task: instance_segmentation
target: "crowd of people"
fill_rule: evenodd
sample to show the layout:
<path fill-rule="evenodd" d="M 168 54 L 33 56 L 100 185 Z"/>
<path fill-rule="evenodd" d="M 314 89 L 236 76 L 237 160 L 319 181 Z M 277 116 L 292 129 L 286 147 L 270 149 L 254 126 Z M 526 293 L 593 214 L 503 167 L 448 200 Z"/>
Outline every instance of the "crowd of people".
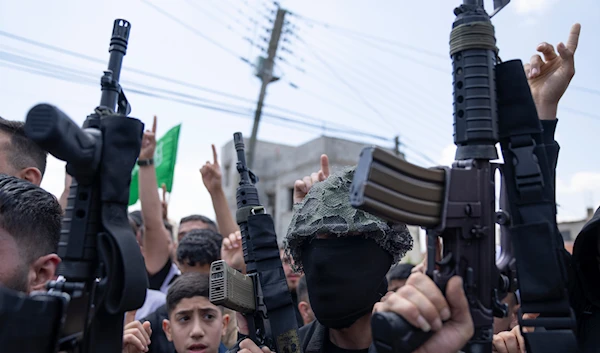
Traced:
<path fill-rule="evenodd" d="M 412 248 L 412 238 L 405 225 L 388 223 L 368 213 L 351 207 L 347 198 L 355 167 L 348 167 L 331 174 L 327 156 L 323 155 L 320 161 L 321 170 L 297 180 L 294 186 L 294 215 L 279 251 L 288 286 L 295 307 L 301 345 L 304 352 L 373 353 L 370 319 L 373 312 L 395 312 L 413 325 L 433 334 L 416 352 L 457 353 L 473 335 L 474 329 L 461 277 L 451 278 L 444 294 L 425 273 L 426 262 L 414 266 L 401 262 L 404 254 Z M 144 306 L 124 316 L 123 352 L 187 353 L 191 352 L 214 353 L 220 352 L 269 353 L 269 347 L 259 347 L 246 337 L 248 328 L 243 315 L 209 302 L 209 267 L 214 261 L 222 260 L 235 269 L 245 272 L 241 232 L 226 201 L 217 153 L 213 144 L 214 161 L 200 167 L 201 178 L 210 195 L 216 216 L 214 221 L 202 215 L 191 214 L 173 225 L 168 219 L 168 207 L 159 195 L 153 158 L 156 146 L 156 120 L 153 127 L 144 133 L 138 161 L 141 210 L 129 213 L 129 221 L 144 259 L 149 285 Z M 67 174 L 64 194 L 58 199 L 40 187 L 46 165 L 46 152 L 25 136 L 23 123 L 1 119 L 0 124 L 0 281 L 7 288 L 26 293 L 44 289 L 46 283 L 55 278 L 60 259 L 57 254 L 63 211 L 66 206 L 70 180 Z M 577 318 L 577 335 L 582 352 L 600 352 L 600 271 L 599 211 L 577 238 L 572 257 L 564 251 L 570 267 L 569 293 L 572 306 Z M 559 43 L 556 49 L 549 43 L 540 43 L 525 69 L 544 133 L 554 144 L 558 104 L 575 73 L 574 55 L 578 44 L 580 26 L 575 24 L 566 43 Z M 526 352 L 517 318 L 519 305 L 519 294 L 510 293 L 503 300 L 509 307 L 509 317 L 494 320 L 494 352 Z"/>

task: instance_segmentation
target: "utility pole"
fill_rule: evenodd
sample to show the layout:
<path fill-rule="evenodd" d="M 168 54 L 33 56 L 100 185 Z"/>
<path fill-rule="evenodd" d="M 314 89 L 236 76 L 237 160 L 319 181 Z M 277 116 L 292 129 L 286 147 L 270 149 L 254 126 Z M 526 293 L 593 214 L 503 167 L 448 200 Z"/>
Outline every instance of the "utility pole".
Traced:
<path fill-rule="evenodd" d="M 274 72 L 273 72 L 276 54 L 284 22 L 286 10 L 279 8 L 276 15 L 267 52 L 267 58 L 263 57 L 259 58 L 259 64 L 257 70 L 256 76 L 260 78 L 262 82 L 259 96 L 255 113 L 254 122 L 252 131 L 247 151 L 247 163 L 249 168 L 253 167 L 257 135 L 259 123 L 266 94 L 267 85 L 272 82 L 276 81 L 280 78 L 274 76 Z"/>
<path fill-rule="evenodd" d="M 401 146 L 400 140 L 400 136 L 396 135 L 394 139 L 395 144 L 395 148 L 394 151 L 396 155 L 400 155 L 400 144 Z"/>

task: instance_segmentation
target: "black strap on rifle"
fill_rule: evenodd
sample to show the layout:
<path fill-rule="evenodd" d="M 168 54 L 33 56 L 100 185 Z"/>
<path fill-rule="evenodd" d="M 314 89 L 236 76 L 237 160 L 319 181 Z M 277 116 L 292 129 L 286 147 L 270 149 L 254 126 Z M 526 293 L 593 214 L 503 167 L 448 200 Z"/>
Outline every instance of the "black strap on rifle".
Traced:
<path fill-rule="evenodd" d="M 106 272 L 103 296 L 103 304 L 97 312 L 90 331 L 93 336 L 90 340 L 95 352 L 103 352 L 118 351 L 122 348 L 121 341 L 113 339 L 122 335 L 124 318 L 123 313 L 141 307 L 145 299 L 148 285 L 145 267 L 138 245 L 131 233 L 131 229 L 127 217 L 128 194 L 130 179 L 123 178 L 123 171 L 132 170 L 139 150 L 144 125 L 137 119 L 129 119 L 119 115 L 102 118 L 102 127 L 104 139 L 100 172 L 102 216 L 101 220 L 104 230 L 98 237 L 98 249 Z"/>
<path fill-rule="evenodd" d="M 519 323 L 521 327 L 536 327 L 535 332 L 522 333 L 526 340 L 527 351 L 531 353 L 550 352 L 577 352 L 577 342 L 573 330 L 575 326 L 575 318 L 569 304 L 566 286 L 567 280 L 566 267 L 561 256 L 564 246 L 556 223 L 553 174 L 551 170 L 542 137 L 542 129 L 524 71 L 521 60 L 515 60 L 496 65 L 500 142 L 504 159 L 504 181 L 508 198 L 507 202 L 511 213 L 510 226 L 511 237 L 517 264 L 517 272 L 521 303 L 519 315 Z M 534 320 L 522 320 L 521 313 L 540 313 L 540 317 Z"/>
<path fill-rule="evenodd" d="M 286 350 L 278 353 L 294 353 L 301 352 L 297 332 L 297 323 L 293 303 L 281 262 L 279 248 L 272 218 L 269 214 L 256 214 L 248 217 L 248 230 L 252 243 L 256 266 L 262 290 L 264 303 L 267 309 L 273 337 L 277 340 L 276 344 L 277 348 Z"/>

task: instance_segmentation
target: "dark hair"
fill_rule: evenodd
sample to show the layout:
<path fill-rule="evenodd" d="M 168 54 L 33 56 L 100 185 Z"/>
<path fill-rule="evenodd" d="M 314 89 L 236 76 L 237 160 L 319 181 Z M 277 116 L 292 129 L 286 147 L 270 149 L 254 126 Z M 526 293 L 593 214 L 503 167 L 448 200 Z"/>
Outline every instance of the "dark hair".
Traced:
<path fill-rule="evenodd" d="M 61 229 L 62 209 L 55 197 L 43 189 L 25 180 L 6 175 L 0 173 L 0 227 L 10 234 L 16 241 L 22 254 L 29 263 L 41 256 L 57 252 Z"/>
<path fill-rule="evenodd" d="M 131 224 L 135 234 L 136 231 L 141 228 L 142 233 L 142 237 L 144 234 L 143 221 L 143 217 L 141 211 L 137 210 L 136 211 L 130 212 L 128 216 Z M 173 226 L 167 221 L 169 220 L 164 220 L 163 222 L 166 229 L 169 233 L 169 234 L 172 239 L 173 233 Z"/>
<path fill-rule="evenodd" d="M 169 236 L 171 240 L 173 237 L 173 227 L 171 223 L 167 220 L 164 220 L 163 222 L 166 229 L 169 232 Z"/>
<path fill-rule="evenodd" d="M 168 290 L 166 299 L 168 314 L 171 314 L 182 299 L 191 298 L 199 296 L 209 298 L 209 275 L 197 273 L 189 273 L 179 276 L 172 284 Z"/>
<path fill-rule="evenodd" d="M 142 216 L 141 211 L 137 210 L 136 211 L 130 212 L 128 216 L 129 216 L 130 219 L 134 221 L 137 227 L 139 227 L 143 225 L 143 220 Z"/>
<path fill-rule="evenodd" d="M 25 134 L 24 126 L 24 122 L 7 120 L 0 117 L 0 131 L 1 131 L 9 135 L 11 139 L 11 144 L 7 148 L 9 149 L 8 158 L 9 163 L 15 168 L 19 170 L 30 167 L 35 167 L 40 170 L 43 177 L 46 169 L 46 164 L 47 152 L 38 145 Z"/>
<path fill-rule="evenodd" d="M 188 232 L 186 235 L 179 243 L 177 250 L 177 261 L 181 263 L 185 263 L 191 266 L 198 264 L 203 265 L 209 264 L 220 259 L 220 253 L 222 241 L 222 236 L 209 229 L 198 229 Z"/>
<path fill-rule="evenodd" d="M 394 265 L 388 272 L 387 275 L 387 279 L 388 281 L 397 280 L 406 280 L 411 274 L 411 270 L 412 270 L 414 266 L 410 264 L 398 264 Z"/>
<path fill-rule="evenodd" d="M 305 275 L 302 275 L 299 280 L 297 286 L 296 290 L 298 301 L 303 301 L 309 303 L 310 303 L 308 293 L 307 284 Z"/>
<path fill-rule="evenodd" d="M 180 221 L 180 225 L 187 222 L 198 221 L 202 222 L 208 225 L 211 230 L 218 233 L 219 231 L 217 226 L 215 222 L 209 218 L 201 215 L 192 215 L 184 217 Z"/>

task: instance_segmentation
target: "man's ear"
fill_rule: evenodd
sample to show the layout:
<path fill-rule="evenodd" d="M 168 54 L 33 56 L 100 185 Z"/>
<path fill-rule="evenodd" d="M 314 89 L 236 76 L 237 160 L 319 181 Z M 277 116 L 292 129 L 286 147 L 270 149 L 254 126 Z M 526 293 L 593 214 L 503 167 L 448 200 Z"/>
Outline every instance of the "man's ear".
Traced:
<path fill-rule="evenodd" d="M 298 304 L 298 308 L 301 315 L 304 321 L 306 322 L 310 319 L 310 315 L 309 312 L 311 308 L 309 304 L 308 303 L 304 301 L 300 301 Z"/>
<path fill-rule="evenodd" d="M 41 171 L 37 168 L 33 167 L 23 168 L 18 174 L 17 177 L 28 181 L 40 187 L 42 179 L 42 175 Z"/>
<path fill-rule="evenodd" d="M 223 323 L 222 336 L 225 336 L 227 332 L 227 328 L 229 323 L 231 319 L 230 315 L 229 314 L 225 314 L 224 316 L 223 314 Z"/>
<path fill-rule="evenodd" d="M 44 291 L 46 283 L 51 280 L 55 279 L 55 275 L 58 264 L 61 262 L 60 258 L 55 254 L 48 254 L 41 257 L 34 261 L 30 267 L 29 286 L 32 291 Z"/>
<path fill-rule="evenodd" d="M 162 323 L 162 328 L 169 342 L 172 342 L 172 338 L 170 321 L 168 319 L 164 319 Z"/>

